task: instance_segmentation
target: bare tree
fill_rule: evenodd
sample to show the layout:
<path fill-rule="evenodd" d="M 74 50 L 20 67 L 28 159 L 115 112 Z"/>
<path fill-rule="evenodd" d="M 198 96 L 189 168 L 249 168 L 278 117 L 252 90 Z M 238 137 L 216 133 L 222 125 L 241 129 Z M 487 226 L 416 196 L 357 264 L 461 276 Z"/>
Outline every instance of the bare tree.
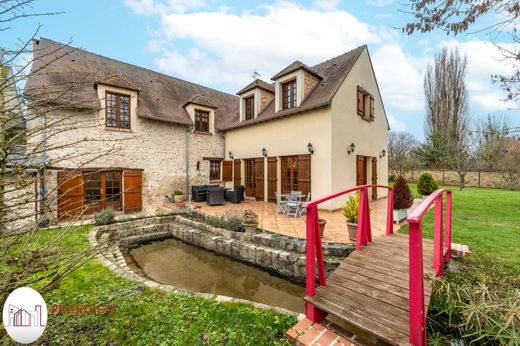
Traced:
<path fill-rule="evenodd" d="M 473 132 L 475 140 L 476 149 L 476 153 L 479 163 L 482 168 L 487 168 L 492 169 L 499 168 L 504 160 L 505 156 L 505 152 L 510 139 L 510 132 L 513 128 L 510 120 L 505 113 L 493 113 L 495 114 L 490 114 L 484 119 L 477 121 Z"/>
<path fill-rule="evenodd" d="M 456 36 L 464 33 L 473 28 L 475 32 L 486 32 L 492 41 L 500 39 L 503 43 L 495 43 L 502 55 L 503 60 L 510 62 L 512 69 L 511 75 L 493 75 L 492 80 L 501 84 L 507 94 L 507 99 L 517 99 L 520 94 L 520 71 L 518 63 L 520 59 L 520 53 L 519 48 L 520 38 L 517 31 L 518 21 L 520 17 L 520 3 L 516 0 L 486 0 L 482 1 L 460 0 L 409 0 L 409 10 L 405 11 L 413 15 L 413 20 L 403 28 L 403 32 L 410 35 L 416 32 L 428 33 L 437 30 Z M 484 21 L 483 17 L 487 14 L 488 20 Z M 482 25 L 478 26 L 479 21 Z"/>
<path fill-rule="evenodd" d="M 93 113 L 92 109 L 88 110 L 83 105 L 89 101 L 79 96 L 77 91 L 87 82 L 79 78 L 71 82 L 40 86 L 31 86 L 26 83 L 23 91 L 18 90 L 18 85 L 26 82 L 29 77 L 45 72 L 49 63 L 56 63 L 73 52 L 72 47 L 62 46 L 50 49 L 30 59 L 32 43 L 38 33 L 38 28 L 26 41 L 19 41 L 16 47 L 0 46 L 2 57 L 0 64 L 0 268 L 8 266 L 13 274 L 6 275 L 0 271 L 0 307 L 4 302 L 8 293 L 18 287 L 37 284 L 41 293 L 57 288 L 62 279 L 95 255 L 97 250 L 90 246 L 84 251 L 65 254 L 61 246 L 61 240 L 74 229 L 78 216 L 50 236 L 34 231 L 46 224 L 53 205 L 56 205 L 57 191 L 60 187 L 58 182 L 55 186 L 47 186 L 43 183 L 47 167 L 65 162 L 75 161 L 75 168 L 70 171 L 71 176 L 98 158 L 117 153 L 121 144 L 96 138 L 95 130 L 91 136 L 54 141 L 50 140 L 81 128 L 90 129 L 96 126 L 86 116 L 84 121 L 78 120 L 78 112 Z M 2 0 L 0 4 L 0 31 L 9 30 L 9 23 L 36 15 L 51 15 L 56 13 L 37 14 L 31 13 L 33 0 Z M 86 154 L 75 149 L 99 141 L 105 142 L 101 150 L 92 150 Z M 60 113 L 59 117 L 49 115 Z"/>
<path fill-rule="evenodd" d="M 520 141 L 510 137 L 505 145 L 504 154 L 501 161 L 500 166 L 504 171 L 503 180 L 509 189 L 515 189 L 519 188 L 520 178 Z"/>
<path fill-rule="evenodd" d="M 469 119 L 467 90 L 465 84 L 467 62 L 466 58 L 461 56 L 457 49 L 451 52 L 444 46 L 436 57 L 433 65 L 429 65 L 426 72 L 424 82 L 426 109 L 426 133 L 427 143 L 422 149 L 423 158 L 426 155 L 438 165 L 456 170 L 460 178 L 460 189 L 464 188 L 465 176 L 473 161 L 469 137 Z M 433 151 L 428 154 L 427 150 Z"/>
<path fill-rule="evenodd" d="M 389 134 L 389 169 L 391 174 L 398 178 L 404 178 L 406 173 L 415 167 L 416 165 L 415 153 L 418 146 L 418 142 L 410 133 L 404 132 L 397 132 L 391 131 Z"/>

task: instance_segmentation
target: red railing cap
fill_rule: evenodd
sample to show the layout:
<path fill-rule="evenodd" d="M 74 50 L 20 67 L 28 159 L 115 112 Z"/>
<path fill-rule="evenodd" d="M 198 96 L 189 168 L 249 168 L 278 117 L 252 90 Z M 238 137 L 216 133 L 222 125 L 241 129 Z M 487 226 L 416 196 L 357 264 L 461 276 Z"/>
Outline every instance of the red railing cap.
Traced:
<path fill-rule="evenodd" d="M 419 223 L 424 215 L 429 209 L 436 199 L 444 193 L 451 194 L 453 191 L 446 189 L 438 189 L 430 195 L 408 216 L 407 221 L 410 223 Z"/>
<path fill-rule="evenodd" d="M 303 208 L 307 208 L 312 207 L 327 201 L 355 191 L 364 189 L 369 188 L 377 187 L 378 188 L 385 188 L 391 190 L 393 189 L 393 187 L 384 185 L 379 185 L 375 184 L 373 185 L 362 185 L 332 194 L 316 200 L 308 202 L 302 205 Z"/>

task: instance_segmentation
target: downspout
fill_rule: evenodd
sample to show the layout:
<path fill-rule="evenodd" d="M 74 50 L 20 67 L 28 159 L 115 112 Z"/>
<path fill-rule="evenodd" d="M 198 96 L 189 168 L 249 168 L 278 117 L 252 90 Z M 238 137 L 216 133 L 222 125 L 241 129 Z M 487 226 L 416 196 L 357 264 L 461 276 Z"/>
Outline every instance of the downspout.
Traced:
<path fill-rule="evenodd" d="M 185 130 L 185 175 L 185 193 L 188 197 L 189 195 L 189 186 L 190 182 L 189 173 L 189 136 L 190 126 L 187 126 Z M 189 201 L 191 201 L 191 198 L 189 198 Z"/>

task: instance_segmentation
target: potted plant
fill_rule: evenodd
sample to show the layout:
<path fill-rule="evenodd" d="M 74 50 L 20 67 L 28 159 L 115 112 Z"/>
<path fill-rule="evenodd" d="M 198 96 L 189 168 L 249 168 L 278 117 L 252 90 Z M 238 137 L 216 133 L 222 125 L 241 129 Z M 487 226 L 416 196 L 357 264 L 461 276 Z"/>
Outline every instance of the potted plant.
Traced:
<path fill-rule="evenodd" d="M 355 241 L 356 237 L 358 218 L 359 203 L 360 197 L 359 191 L 354 195 L 349 197 L 346 203 L 342 208 L 343 215 L 346 219 L 347 227 L 350 240 Z"/>
<path fill-rule="evenodd" d="M 245 231 L 249 233 L 253 233 L 257 231 L 256 230 L 258 225 L 258 218 L 257 214 L 253 211 L 248 209 L 244 211 L 243 218 L 243 224 L 245 228 Z"/>
<path fill-rule="evenodd" d="M 175 190 L 173 196 L 174 194 L 174 201 L 177 203 L 181 203 L 183 202 L 185 197 L 183 191 L 181 190 Z"/>
<path fill-rule="evenodd" d="M 407 217 L 407 209 L 413 205 L 413 196 L 411 191 L 406 180 L 402 176 L 395 179 L 394 189 L 393 206 L 393 221 L 398 223 Z"/>

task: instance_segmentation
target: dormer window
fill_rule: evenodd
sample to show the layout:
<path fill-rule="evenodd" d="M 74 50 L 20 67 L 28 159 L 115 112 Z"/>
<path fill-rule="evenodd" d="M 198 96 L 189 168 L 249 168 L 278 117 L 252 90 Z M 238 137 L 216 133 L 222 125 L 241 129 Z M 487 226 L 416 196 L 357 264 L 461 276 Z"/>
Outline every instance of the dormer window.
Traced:
<path fill-rule="evenodd" d="M 130 129 L 130 96 L 107 92 L 106 93 L 105 97 L 106 121 L 106 127 L 113 128 Z"/>
<path fill-rule="evenodd" d="M 196 109 L 195 112 L 195 131 L 202 132 L 209 132 L 209 112 Z"/>
<path fill-rule="evenodd" d="M 292 108 L 296 106 L 296 79 L 293 80 L 285 83 L 284 82 L 281 86 L 282 90 L 282 109 L 288 109 Z"/>
<path fill-rule="evenodd" d="M 251 96 L 244 99 L 245 115 L 245 120 L 249 120 L 254 118 L 254 96 Z"/>

